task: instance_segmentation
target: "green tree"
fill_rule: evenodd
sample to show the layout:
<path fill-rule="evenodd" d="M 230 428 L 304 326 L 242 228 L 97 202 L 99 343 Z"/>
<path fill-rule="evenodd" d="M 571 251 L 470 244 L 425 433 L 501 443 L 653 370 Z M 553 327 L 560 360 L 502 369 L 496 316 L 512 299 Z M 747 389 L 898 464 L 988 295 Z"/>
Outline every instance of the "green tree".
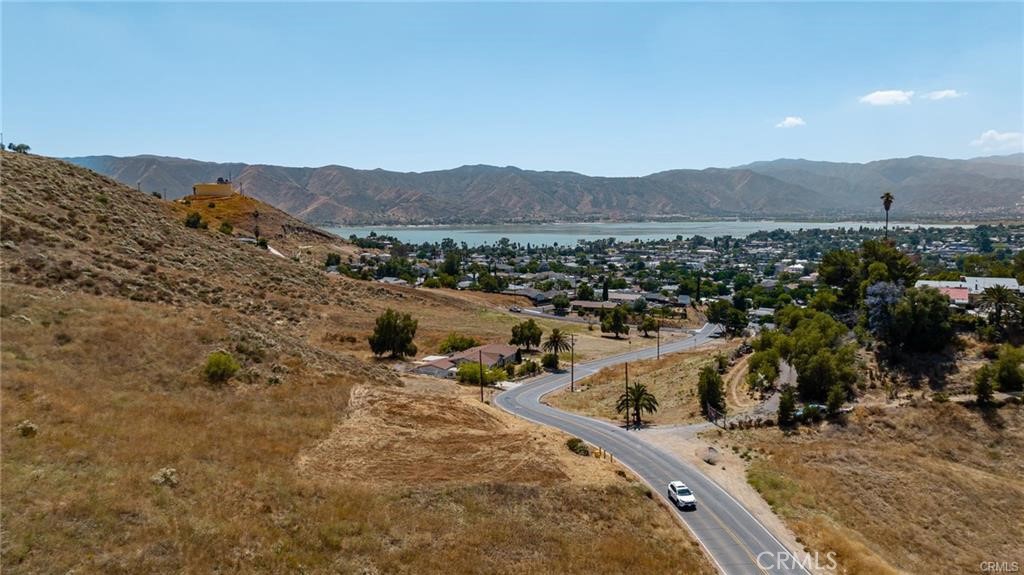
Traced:
<path fill-rule="evenodd" d="M 648 308 L 648 303 L 646 299 L 642 296 L 634 300 L 632 307 L 632 311 L 637 314 L 645 314 Z"/>
<path fill-rule="evenodd" d="M 835 308 L 838 302 L 838 299 L 833 290 L 826 288 L 822 288 L 816 292 L 809 302 L 809 307 L 820 312 L 830 312 Z"/>
<path fill-rule="evenodd" d="M 439 350 L 441 354 L 448 354 L 457 352 L 481 345 L 479 341 L 475 338 L 457 333 L 451 332 L 445 338 L 440 345 Z"/>
<path fill-rule="evenodd" d="M 629 333 L 630 328 L 627 322 L 628 318 L 628 314 L 622 306 L 617 306 L 604 314 L 601 323 L 601 329 L 602 333 L 612 333 L 616 338 Z"/>
<path fill-rule="evenodd" d="M 15 144 L 13 142 L 8 144 L 8 149 L 16 153 L 26 154 L 32 149 L 28 145 L 23 143 Z"/>
<path fill-rule="evenodd" d="M 626 413 L 628 418 L 631 416 L 634 426 L 638 428 L 642 426 L 642 413 L 646 412 L 652 414 L 657 412 L 659 405 L 655 396 L 649 391 L 647 387 L 639 382 L 634 382 L 619 398 L 616 405 L 617 413 Z"/>
<path fill-rule="evenodd" d="M 993 375 L 994 383 L 1002 392 L 1021 391 L 1024 387 L 1024 370 L 1021 369 L 1024 362 L 1024 348 L 1016 347 L 1007 344 L 1000 347 L 998 358 L 993 366 Z"/>
<path fill-rule="evenodd" d="M 715 368 L 711 366 L 705 366 L 699 371 L 698 394 L 701 412 L 706 416 L 709 415 L 709 407 L 714 409 L 723 414 L 726 412 L 726 406 L 724 394 L 724 385 L 721 376 Z"/>
<path fill-rule="evenodd" d="M 819 280 L 828 285 L 839 289 L 838 301 L 848 310 L 856 305 L 859 292 L 859 259 L 856 253 L 844 250 L 837 250 L 826 253 L 823 258 L 818 270 Z"/>
<path fill-rule="evenodd" d="M 576 291 L 576 298 L 580 300 L 589 301 L 593 300 L 595 296 L 594 288 L 585 282 L 578 284 Z"/>
<path fill-rule="evenodd" d="M 885 192 L 880 199 L 882 200 L 885 213 L 885 238 L 888 238 L 888 233 L 889 213 L 894 200 L 894 196 L 889 192 Z"/>
<path fill-rule="evenodd" d="M 571 348 L 571 344 L 567 335 L 561 329 L 554 328 L 543 343 L 542 348 L 545 352 L 555 355 L 556 359 L 554 369 L 558 368 L 557 359 L 559 353 L 568 352 Z"/>
<path fill-rule="evenodd" d="M 829 390 L 826 403 L 827 412 L 830 417 L 837 417 L 846 399 L 847 395 L 846 389 L 839 383 L 835 383 Z"/>
<path fill-rule="evenodd" d="M 777 350 L 773 348 L 768 348 L 754 352 L 748 361 L 748 370 L 747 381 L 752 390 L 762 390 L 772 387 L 779 376 L 780 372 L 780 357 Z"/>
<path fill-rule="evenodd" d="M 783 428 L 792 426 L 795 422 L 795 418 L 796 400 L 794 391 L 792 387 L 787 387 L 781 392 L 778 411 L 778 426 Z"/>
<path fill-rule="evenodd" d="M 208 356 L 204 369 L 204 374 L 207 380 L 212 384 L 222 384 L 229 380 L 240 368 L 240 366 L 230 353 L 222 351 L 217 351 Z"/>
<path fill-rule="evenodd" d="M 994 370 L 991 365 L 985 365 L 976 373 L 974 389 L 978 405 L 983 406 L 987 406 L 992 403 L 994 394 L 993 384 L 994 374 Z"/>
<path fill-rule="evenodd" d="M 340 254 L 334 253 L 332 252 L 327 254 L 325 262 L 325 267 L 338 266 L 341 264 L 341 258 Z"/>
<path fill-rule="evenodd" d="M 540 345 L 542 334 L 542 329 L 533 319 L 529 319 L 512 327 L 512 335 L 509 344 L 523 347 L 528 351 L 532 348 Z"/>
<path fill-rule="evenodd" d="M 639 327 L 640 331 L 643 333 L 644 337 L 648 337 L 651 332 L 657 333 L 660 329 L 660 324 L 653 316 L 645 316 L 642 321 Z"/>
<path fill-rule="evenodd" d="M 458 252 L 454 251 L 450 251 L 445 254 L 444 260 L 441 266 L 441 271 L 450 276 L 459 276 L 461 273 L 461 258 Z"/>
<path fill-rule="evenodd" d="M 716 300 L 709 305 L 707 309 L 707 316 L 709 322 L 723 326 L 727 334 L 732 337 L 741 334 L 747 325 L 747 318 L 746 313 L 738 309 L 728 301 L 722 300 Z"/>
<path fill-rule="evenodd" d="M 552 297 L 552 304 L 557 314 L 561 315 L 565 313 L 568 309 L 570 305 L 570 301 L 567 295 L 560 293 Z"/>
<path fill-rule="evenodd" d="M 984 290 L 981 295 L 979 307 L 989 314 L 990 323 L 999 331 L 1000 335 L 1005 335 L 1010 313 L 1017 310 L 1021 303 L 1020 294 L 1002 285 L 995 285 Z"/>
<path fill-rule="evenodd" d="M 378 316 L 373 334 L 368 337 L 369 344 L 372 351 L 377 357 L 387 353 L 392 357 L 412 356 L 416 354 L 417 348 L 413 342 L 418 325 L 418 321 L 413 319 L 410 314 L 397 312 L 389 308 L 382 315 Z"/>
<path fill-rule="evenodd" d="M 890 328 L 885 342 L 894 348 L 914 352 L 931 352 L 943 350 L 953 339 L 954 333 L 951 321 L 948 297 L 931 287 L 907 288 L 902 299 L 893 307 Z"/>

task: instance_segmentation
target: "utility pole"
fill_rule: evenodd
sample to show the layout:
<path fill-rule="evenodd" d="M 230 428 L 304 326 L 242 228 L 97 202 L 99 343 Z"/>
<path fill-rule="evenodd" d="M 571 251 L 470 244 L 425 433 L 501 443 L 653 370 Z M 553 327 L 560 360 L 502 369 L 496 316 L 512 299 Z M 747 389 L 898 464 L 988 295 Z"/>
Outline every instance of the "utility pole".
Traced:
<path fill-rule="evenodd" d="M 628 360 L 625 364 L 625 387 L 626 409 L 626 429 L 628 430 L 629 426 L 630 416 L 629 387 L 628 374 Z"/>
<path fill-rule="evenodd" d="M 570 380 L 570 391 L 574 393 L 574 354 L 575 338 L 575 334 L 570 334 L 571 347 Z"/>
<path fill-rule="evenodd" d="M 484 402 L 484 374 L 482 362 L 482 350 L 478 350 L 479 379 L 480 385 L 480 398 L 481 402 Z"/>
<path fill-rule="evenodd" d="M 660 333 L 662 325 L 661 326 L 661 321 L 659 318 L 658 322 L 657 333 L 657 359 L 661 360 L 660 359 Z"/>

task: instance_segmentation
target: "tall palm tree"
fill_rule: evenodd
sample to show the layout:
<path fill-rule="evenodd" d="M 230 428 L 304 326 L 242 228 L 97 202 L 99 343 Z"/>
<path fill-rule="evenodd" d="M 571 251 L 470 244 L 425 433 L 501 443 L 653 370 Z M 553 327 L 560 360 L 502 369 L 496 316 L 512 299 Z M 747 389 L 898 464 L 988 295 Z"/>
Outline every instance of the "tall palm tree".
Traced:
<path fill-rule="evenodd" d="M 1004 315 L 1008 309 L 1012 309 L 1016 304 L 1020 303 L 1020 296 L 1012 290 L 1003 285 L 995 285 L 984 290 L 980 297 L 980 305 L 981 309 L 991 313 L 992 319 L 992 324 L 1002 332 L 1003 326 Z"/>
<path fill-rule="evenodd" d="M 544 351 L 556 354 L 569 351 L 571 347 L 568 336 L 564 332 L 555 327 L 544 342 L 542 347 Z"/>
<path fill-rule="evenodd" d="M 894 196 L 890 192 L 886 192 L 879 198 L 882 200 L 885 213 L 885 237 L 887 240 L 888 234 L 889 212 L 891 207 L 894 200 Z"/>
<path fill-rule="evenodd" d="M 626 391 L 620 396 L 616 405 L 617 414 L 625 412 L 628 416 L 631 410 L 635 427 L 639 428 L 642 424 L 642 412 L 653 413 L 657 412 L 659 406 L 656 398 L 643 384 L 636 382 L 628 387 Z"/>

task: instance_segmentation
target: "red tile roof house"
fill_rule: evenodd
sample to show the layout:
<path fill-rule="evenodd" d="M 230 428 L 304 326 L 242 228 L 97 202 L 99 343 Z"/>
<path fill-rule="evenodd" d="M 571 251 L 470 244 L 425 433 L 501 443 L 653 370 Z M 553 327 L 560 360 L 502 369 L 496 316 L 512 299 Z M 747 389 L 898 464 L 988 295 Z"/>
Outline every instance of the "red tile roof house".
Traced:
<path fill-rule="evenodd" d="M 522 360 L 519 348 L 513 346 L 501 344 L 489 344 L 471 348 L 451 355 L 447 357 L 430 357 L 412 369 L 411 372 L 435 377 L 451 379 L 456 377 L 458 366 L 464 363 L 476 363 L 481 360 L 486 368 L 501 367 L 511 364 L 518 364 Z"/>
<path fill-rule="evenodd" d="M 518 347 L 504 344 L 489 344 L 481 346 L 475 347 L 453 354 L 449 359 L 457 366 L 469 362 L 476 363 L 482 359 L 483 364 L 488 368 L 499 367 L 503 367 L 509 364 L 518 364 L 522 360 L 520 351 Z"/>
<path fill-rule="evenodd" d="M 942 287 L 937 288 L 939 292 L 947 296 L 954 305 L 967 305 L 969 302 L 969 289 L 966 287 Z"/>

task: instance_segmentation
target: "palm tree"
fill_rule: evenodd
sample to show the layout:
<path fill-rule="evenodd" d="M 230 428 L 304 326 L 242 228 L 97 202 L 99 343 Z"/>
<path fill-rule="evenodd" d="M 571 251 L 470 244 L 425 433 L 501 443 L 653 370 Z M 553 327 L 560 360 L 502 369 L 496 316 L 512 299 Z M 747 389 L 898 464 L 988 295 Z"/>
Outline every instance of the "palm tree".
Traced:
<path fill-rule="evenodd" d="M 548 336 L 542 347 L 544 351 L 556 354 L 569 351 L 571 347 L 571 345 L 566 334 L 556 327 Z"/>
<path fill-rule="evenodd" d="M 885 237 L 887 240 L 888 234 L 888 230 L 889 212 L 891 207 L 894 200 L 894 196 L 890 192 L 886 192 L 879 198 L 882 200 L 885 213 Z"/>
<path fill-rule="evenodd" d="M 633 415 L 634 424 L 638 429 L 642 424 L 642 412 L 655 413 L 658 409 L 658 402 L 655 396 L 643 384 L 636 382 L 627 388 L 627 391 L 620 396 L 616 405 L 616 409 L 617 413 L 626 413 L 628 417 L 631 410 Z"/>
<path fill-rule="evenodd" d="M 998 329 L 1002 331 L 1004 314 L 1008 308 L 1010 309 L 1020 302 L 1020 296 L 1012 290 L 1002 285 L 996 285 L 986 288 L 982 293 L 980 299 L 980 305 L 981 309 L 991 313 L 992 317 L 992 324 Z"/>

